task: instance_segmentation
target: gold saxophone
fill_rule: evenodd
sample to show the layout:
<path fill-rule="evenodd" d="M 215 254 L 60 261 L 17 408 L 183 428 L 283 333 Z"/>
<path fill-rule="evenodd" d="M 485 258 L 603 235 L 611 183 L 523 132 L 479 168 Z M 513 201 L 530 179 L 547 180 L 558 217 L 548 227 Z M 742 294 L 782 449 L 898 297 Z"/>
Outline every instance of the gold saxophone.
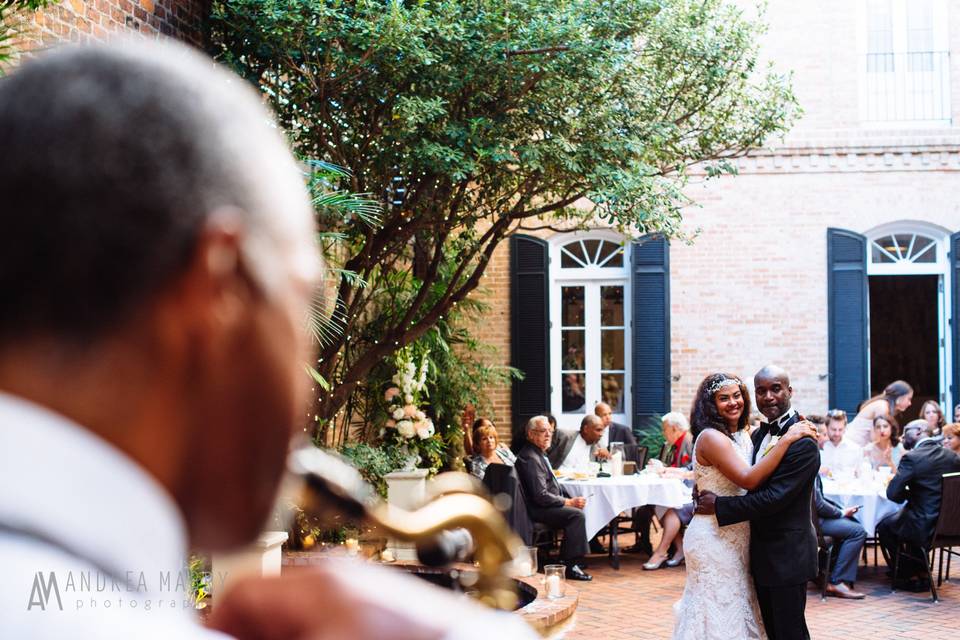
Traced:
<path fill-rule="evenodd" d="M 322 517 L 337 513 L 356 520 L 364 520 L 376 525 L 395 538 L 413 542 L 429 540 L 450 529 L 463 528 L 469 531 L 474 540 L 474 557 L 478 564 L 478 579 L 474 587 L 481 602 L 498 609 L 513 610 L 517 603 L 516 583 L 505 574 L 522 542 L 510 528 L 503 516 L 488 499 L 479 495 L 485 489 L 481 483 L 468 474 L 451 472 L 438 475 L 429 485 L 429 501 L 420 509 L 409 511 L 383 503 L 355 468 L 337 456 L 308 445 L 291 453 L 288 470 L 304 482 L 300 506 L 310 514 Z"/>

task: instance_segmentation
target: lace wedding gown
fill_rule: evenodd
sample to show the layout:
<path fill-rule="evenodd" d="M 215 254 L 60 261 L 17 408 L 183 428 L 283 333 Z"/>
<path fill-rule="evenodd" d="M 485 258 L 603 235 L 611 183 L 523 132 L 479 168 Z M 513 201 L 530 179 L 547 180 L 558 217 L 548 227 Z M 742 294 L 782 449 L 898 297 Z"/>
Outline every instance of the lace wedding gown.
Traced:
<path fill-rule="evenodd" d="M 674 605 L 675 625 L 672 640 L 760 640 L 766 638 L 749 567 L 750 526 L 748 522 L 719 527 L 715 515 L 695 515 L 684 536 L 684 547 L 686 563 L 686 583 L 681 599 Z M 699 466 L 694 449 L 694 470 L 697 487 L 701 490 L 708 490 L 720 496 L 742 495 L 746 492 L 729 480 L 714 467 Z M 734 439 L 734 446 L 740 456 L 749 464 L 752 453 L 752 443 L 747 432 L 737 432 Z"/>

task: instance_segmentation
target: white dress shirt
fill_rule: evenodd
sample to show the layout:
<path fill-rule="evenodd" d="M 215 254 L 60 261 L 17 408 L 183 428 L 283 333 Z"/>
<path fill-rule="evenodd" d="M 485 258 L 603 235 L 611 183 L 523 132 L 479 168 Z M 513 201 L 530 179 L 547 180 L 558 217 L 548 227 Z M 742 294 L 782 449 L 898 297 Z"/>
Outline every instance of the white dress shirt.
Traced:
<path fill-rule="evenodd" d="M 125 454 L 79 425 L 42 407 L 0 391 L 0 639 L 59 639 L 63 638 L 229 640 L 227 636 L 200 626 L 189 598 L 190 581 L 186 579 L 186 531 L 181 512 L 162 486 Z M 382 617 L 393 625 L 409 617 L 437 628 L 444 640 L 482 640 L 492 634 L 503 640 L 533 640 L 539 636 L 515 614 L 491 611 L 398 571 L 357 563 L 346 563 L 337 573 L 340 588 L 351 590 L 359 602 L 366 598 L 372 608 L 392 611 Z"/>
<path fill-rule="evenodd" d="M 578 434 L 574 440 L 568 453 L 560 465 L 560 469 L 565 471 L 582 470 L 586 469 L 591 461 L 591 455 L 593 446 L 585 442 L 581 434 Z"/>
<path fill-rule="evenodd" d="M 772 443 L 775 444 L 772 433 L 768 432 L 761 441 L 759 448 L 757 451 L 757 460 L 759 460 L 769 453 L 768 449 Z M 798 412 L 792 408 L 774 420 L 769 423 L 771 427 L 776 427 L 777 429 L 793 415 Z"/>
<path fill-rule="evenodd" d="M 825 467 L 834 476 L 845 471 L 854 471 L 859 468 L 860 464 L 864 457 L 861 448 L 846 439 L 842 439 L 839 445 L 834 445 L 832 441 L 826 441 L 820 453 L 821 461 L 821 467 Z"/>

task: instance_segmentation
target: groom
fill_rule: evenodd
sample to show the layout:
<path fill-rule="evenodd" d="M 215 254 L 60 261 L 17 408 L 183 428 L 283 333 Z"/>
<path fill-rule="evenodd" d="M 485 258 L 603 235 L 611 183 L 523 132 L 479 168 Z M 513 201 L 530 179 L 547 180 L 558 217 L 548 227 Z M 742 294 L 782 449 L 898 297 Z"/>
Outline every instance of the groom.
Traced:
<path fill-rule="evenodd" d="M 719 525 L 724 526 L 749 520 L 751 524 L 751 567 L 763 620 L 770 640 L 806 640 L 810 638 L 805 621 L 806 583 L 818 575 L 818 547 L 811 514 L 812 493 L 820 462 L 816 440 L 804 438 L 792 443 L 781 463 L 766 483 L 744 496 L 719 497 L 709 492 L 699 493 L 696 514 L 715 514 Z M 754 377 L 756 405 L 767 421 L 752 436 L 754 446 L 753 463 L 760 459 L 774 440 L 803 418 L 791 407 L 792 390 L 787 373 L 778 367 L 768 366 L 760 370 Z"/>

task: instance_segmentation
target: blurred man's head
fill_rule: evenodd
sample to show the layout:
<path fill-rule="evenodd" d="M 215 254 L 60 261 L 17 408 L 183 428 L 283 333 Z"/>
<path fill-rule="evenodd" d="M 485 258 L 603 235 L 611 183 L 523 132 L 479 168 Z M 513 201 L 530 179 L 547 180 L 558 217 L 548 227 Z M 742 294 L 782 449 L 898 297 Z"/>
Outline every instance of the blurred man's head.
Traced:
<path fill-rule="evenodd" d="M 587 414 L 581 422 L 580 429 L 581 436 L 586 443 L 592 445 L 600 440 L 604 432 L 605 426 L 601 418 L 595 415 Z"/>
<path fill-rule="evenodd" d="M 847 417 L 845 411 L 839 409 L 829 410 L 826 417 L 827 421 L 826 427 L 829 440 L 833 445 L 838 446 L 842 440 L 845 433 L 847 422 Z"/>
<path fill-rule="evenodd" d="M 912 450 L 920 440 L 932 435 L 931 427 L 927 421 L 922 419 L 916 419 L 906 424 L 903 429 L 903 434 L 901 439 L 905 450 Z"/>
<path fill-rule="evenodd" d="M 254 89 L 201 55 L 178 45 L 142 41 L 105 47 L 67 48 L 28 62 L 0 84 L 0 274 L 0 387 L 62 412 L 124 451 L 159 480 L 181 506 L 194 548 L 223 548 L 247 542 L 260 530 L 274 498 L 292 427 L 301 421 L 306 400 L 303 364 L 310 355 L 303 322 L 321 270 L 310 206 L 300 171 Z"/>
<path fill-rule="evenodd" d="M 596 417 L 600 418 L 604 427 L 609 426 L 613 421 L 613 414 L 610 405 L 604 402 L 600 402 L 596 404 L 594 412 Z"/>
<path fill-rule="evenodd" d="M 662 431 L 666 444 L 672 444 L 688 433 L 690 428 L 688 420 L 682 413 L 676 412 L 669 412 L 661 418 Z"/>

